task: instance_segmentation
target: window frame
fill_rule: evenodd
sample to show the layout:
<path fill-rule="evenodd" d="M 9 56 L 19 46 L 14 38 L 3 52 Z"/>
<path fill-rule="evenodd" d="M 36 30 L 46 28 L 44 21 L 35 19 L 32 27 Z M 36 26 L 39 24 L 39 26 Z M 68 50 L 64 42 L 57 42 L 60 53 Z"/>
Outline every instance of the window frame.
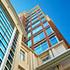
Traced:
<path fill-rule="evenodd" d="M 24 51 L 20 49 L 20 59 L 21 61 L 25 61 L 25 52 Z"/>
<path fill-rule="evenodd" d="M 50 39 L 54 37 L 56 38 L 57 43 L 53 44 L 52 44 L 50 40 L 50 42 L 52 46 L 57 44 L 59 41 L 57 37 L 58 36 L 52 36 Z"/>

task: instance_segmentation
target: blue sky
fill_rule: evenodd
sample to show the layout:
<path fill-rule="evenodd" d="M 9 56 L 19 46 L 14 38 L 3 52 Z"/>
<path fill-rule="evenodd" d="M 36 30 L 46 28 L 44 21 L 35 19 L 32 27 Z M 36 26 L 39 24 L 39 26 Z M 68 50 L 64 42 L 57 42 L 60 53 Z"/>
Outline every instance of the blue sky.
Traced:
<path fill-rule="evenodd" d="M 39 5 L 42 9 L 44 13 L 50 16 L 50 17 L 54 22 L 56 26 L 64 37 L 70 45 L 70 0 L 10 0 L 18 15 L 20 12 L 31 10 L 30 9 L 37 5 Z"/>

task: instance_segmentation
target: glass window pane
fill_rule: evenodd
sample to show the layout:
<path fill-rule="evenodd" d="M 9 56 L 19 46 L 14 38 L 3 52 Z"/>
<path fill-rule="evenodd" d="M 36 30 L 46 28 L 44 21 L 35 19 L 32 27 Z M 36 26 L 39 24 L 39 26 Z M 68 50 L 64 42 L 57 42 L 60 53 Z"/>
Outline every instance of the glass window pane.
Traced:
<path fill-rule="evenodd" d="M 1 25 L 1 27 L 5 34 L 7 35 L 8 39 L 10 39 L 10 35 L 9 34 L 3 25 Z M 1 24 L 2 24 L 2 23 L 1 22 Z"/>
<path fill-rule="evenodd" d="M 9 70 L 11 70 L 11 65 L 7 59 L 6 67 L 7 66 Z"/>
<path fill-rule="evenodd" d="M 32 23 L 36 22 L 38 19 L 39 18 L 36 18 L 32 20 Z"/>
<path fill-rule="evenodd" d="M 48 49 L 48 44 L 49 43 L 45 42 L 41 44 L 34 49 L 35 53 L 39 55 L 44 52 Z"/>
<path fill-rule="evenodd" d="M 0 40 L 3 44 L 5 47 L 6 48 L 8 44 L 7 43 L 3 36 L 0 34 Z"/>
<path fill-rule="evenodd" d="M 40 17 L 40 18 L 44 17 L 44 15 L 43 13 Z"/>
<path fill-rule="evenodd" d="M 42 48 L 40 48 L 40 44 L 39 46 L 37 46 L 34 50 L 37 55 L 41 54 Z"/>
<path fill-rule="evenodd" d="M 8 22 L 8 24 L 11 30 L 13 30 L 14 26 L 13 25 L 10 25 L 10 23 L 9 20 L 7 18 L 5 11 L 3 10 L 3 8 L 0 6 L 1 15 L 5 18 L 6 22 Z M 12 24 L 13 24 L 13 23 Z"/>
<path fill-rule="evenodd" d="M 50 26 L 47 30 L 46 28 L 46 32 L 48 36 L 54 31 L 51 29 L 51 28 Z"/>
<path fill-rule="evenodd" d="M 34 44 L 35 44 L 40 41 L 39 35 L 38 35 L 34 37 Z"/>
<path fill-rule="evenodd" d="M 28 31 L 31 29 L 29 26 Z"/>
<path fill-rule="evenodd" d="M 41 26 L 37 27 L 37 28 L 33 30 L 33 34 L 34 34 L 42 29 L 42 26 Z"/>
<path fill-rule="evenodd" d="M 1 49 L 0 50 L 0 59 L 2 60 L 4 56 L 4 55 Z"/>
<path fill-rule="evenodd" d="M 0 42 L 0 48 L 5 54 L 6 50 L 6 49 L 1 41 Z"/>
<path fill-rule="evenodd" d="M 48 22 L 46 22 L 42 25 L 45 27 L 47 27 L 49 25 Z"/>
<path fill-rule="evenodd" d="M 31 37 L 31 33 L 28 33 L 28 38 Z"/>
<path fill-rule="evenodd" d="M 13 58 L 14 56 L 14 52 L 13 54 L 12 50 L 10 50 L 10 54 Z"/>
<path fill-rule="evenodd" d="M 34 44 L 40 41 L 45 38 L 45 35 L 43 31 L 42 33 L 41 33 L 38 35 L 34 37 Z"/>
<path fill-rule="evenodd" d="M 32 43 L 30 39 L 28 42 L 28 47 L 32 46 Z"/>
<path fill-rule="evenodd" d="M 36 15 L 31 18 L 33 19 L 37 17 L 38 16 Z"/>
<path fill-rule="evenodd" d="M 43 22 L 46 20 L 44 17 L 40 20 Z"/>
<path fill-rule="evenodd" d="M 41 44 L 42 50 L 44 51 L 48 49 L 48 44 L 49 43 L 45 42 Z"/>
<path fill-rule="evenodd" d="M 42 62 L 46 62 L 47 60 L 51 58 L 48 52 L 47 55 L 42 61 Z"/>
<path fill-rule="evenodd" d="M 6 66 L 4 70 L 8 70 Z"/>
<path fill-rule="evenodd" d="M 28 27 L 30 24 L 31 23 L 28 23 Z M 29 22 L 29 21 L 28 20 L 28 22 Z"/>
<path fill-rule="evenodd" d="M 13 62 L 13 60 L 10 54 L 8 57 L 8 58 L 11 63 Z"/>
<path fill-rule="evenodd" d="M 45 36 L 44 32 L 43 32 L 39 34 L 39 39 L 41 40 L 46 37 Z"/>
<path fill-rule="evenodd" d="M 24 53 L 21 49 L 20 53 L 20 57 L 21 61 L 24 61 L 25 59 L 25 51 Z"/>
<path fill-rule="evenodd" d="M 6 19 L 4 15 L 3 14 L 3 13 L 1 13 L 1 17 L 0 18 L 2 26 L 3 24 L 7 31 L 8 28 L 8 32 L 11 33 L 12 33 L 13 29 L 11 29 L 11 25 L 8 24 L 11 24 L 7 21 L 7 17 Z"/>
<path fill-rule="evenodd" d="M 7 31 L 10 36 L 11 36 L 11 33 L 9 28 L 7 24 L 4 24 L 8 22 L 4 21 L 4 19 L 2 19 L 1 24 L 2 28 L 3 26 L 6 31 L 6 33 Z"/>
<path fill-rule="evenodd" d="M 51 45 L 56 45 L 54 44 L 58 43 L 58 40 L 56 36 L 55 36 L 50 39 Z"/>
<path fill-rule="evenodd" d="M 39 24 L 41 22 L 39 21 L 38 21 L 32 25 L 32 29 L 33 28 Z"/>
<path fill-rule="evenodd" d="M 2 35 L 5 39 L 8 44 L 9 40 L 10 39 L 8 39 L 6 34 L 3 32 L 2 28 L 0 28 L 0 31 Z"/>

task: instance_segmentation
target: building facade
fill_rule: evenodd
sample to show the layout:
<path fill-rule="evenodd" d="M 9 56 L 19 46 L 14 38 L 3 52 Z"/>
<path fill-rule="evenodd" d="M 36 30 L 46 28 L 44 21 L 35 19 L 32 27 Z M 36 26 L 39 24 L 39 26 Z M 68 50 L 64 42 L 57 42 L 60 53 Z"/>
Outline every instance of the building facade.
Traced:
<path fill-rule="evenodd" d="M 19 18 L 22 23 L 24 26 L 26 32 L 26 36 L 24 38 L 23 36 L 23 41 L 26 42 L 26 43 L 30 49 L 31 48 L 36 54 L 37 55 L 38 55 L 42 62 L 43 63 L 39 66 L 41 67 L 37 67 L 37 70 L 64 70 L 68 67 L 64 68 L 66 66 L 62 65 L 64 62 L 63 60 L 68 59 L 66 62 L 67 64 L 69 61 L 68 62 L 69 58 L 65 58 L 63 57 L 61 58 L 61 54 L 62 56 L 67 55 L 65 54 L 69 51 L 68 50 L 70 47 L 66 41 L 63 37 L 62 35 L 56 27 L 53 22 L 49 17 L 48 15 L 45 15 L 39 6 L 37 6 L 27 12 L 23 12 L 19 14 Z M 62 61 L 59 61 L 61 60 L 59 59 L 60 57 Z M 58 57 L 58 61 L 56 58 Z M 49 64 L 49 66 L 47 66 L 48 64 Z M 51 66 L 50 64 L 49 63 L 51 63 Z M 56 60 L 56 63 L 55 61 Z"/>
<path fill-rule="evenodd" d="M 19 19 L 16 13 L 11 5 L 12 4 L 8 1 L 10 0 L 0 0 L 0 70 L 11 70 L 12 68 L 13 63 L 16 50 L 18 43 L 19 45 L 18 39 L 20 41 L 21 40 L 22 32 L 21 28 L 19 27 L 22 25 L 19 25 L 20 23 Z"/>

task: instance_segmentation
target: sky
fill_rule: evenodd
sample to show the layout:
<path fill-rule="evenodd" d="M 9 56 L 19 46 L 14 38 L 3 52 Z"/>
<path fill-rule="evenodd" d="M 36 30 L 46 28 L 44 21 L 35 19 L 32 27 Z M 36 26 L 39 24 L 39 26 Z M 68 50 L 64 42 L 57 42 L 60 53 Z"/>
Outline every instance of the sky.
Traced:
<path fill-rule="evenodd" d="M 53 21 L 56 26 L 63 36 L 70 45 L 70 0 L 10 0 L 12 5 L 13 5 L 13 6 L 16 11 L 18 15 L 19 13 L 24 11 L 24 12 L 29 10 L 34 7 L 34 6 L 39 5 L 45 14 L 49 16 Z"/>

